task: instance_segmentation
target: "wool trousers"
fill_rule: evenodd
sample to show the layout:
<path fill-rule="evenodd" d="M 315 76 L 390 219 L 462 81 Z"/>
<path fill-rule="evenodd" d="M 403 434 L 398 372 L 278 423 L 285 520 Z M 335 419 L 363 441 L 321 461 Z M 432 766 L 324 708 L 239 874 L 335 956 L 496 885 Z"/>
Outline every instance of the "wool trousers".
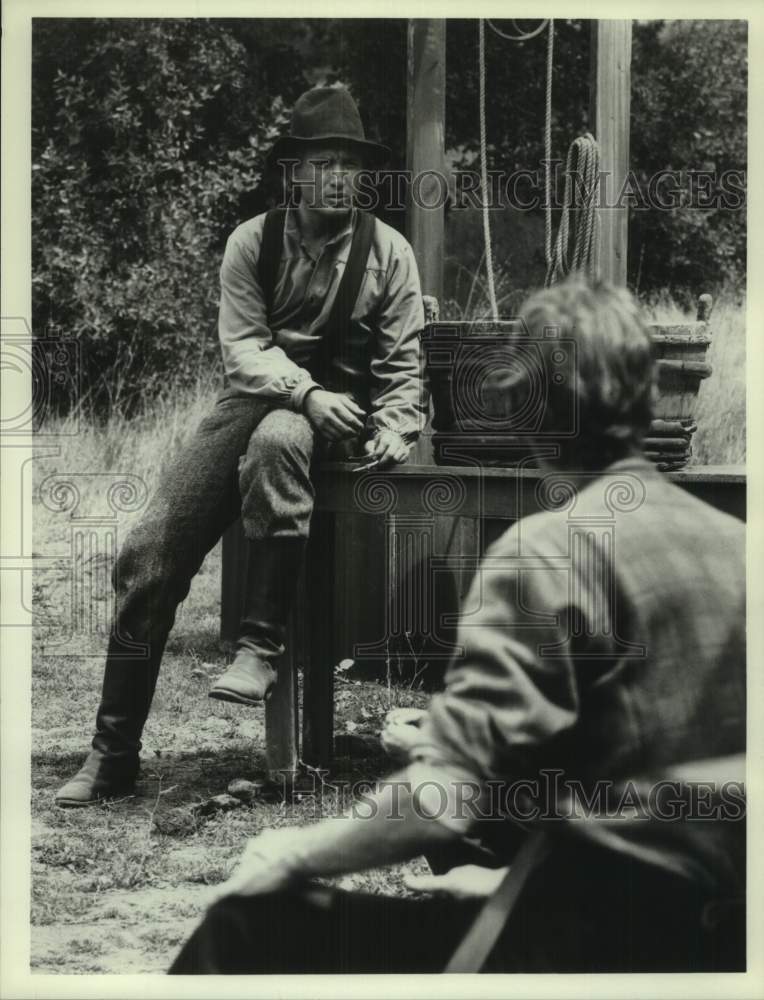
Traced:
<path fill-rule="evenodd" d="M 143 516 L 126 537 L 117 558 L 112 578 L 116 596 L 115 628 L 109 654 L 130 657 L 138 645 L 157 667 L 168 635 L 174 623 L 177 608 L 189 592 L 192 579 L 226 528 L 241 515 L 246 536 L 253 541 L 269 537 L 308 537 L 314 494 L 310 473 L 314 447 L 314 431 L 304 415 L 225 392 L 220 395 L 212 413 L 206 417 L 188 443 L 172 457 Z"/>

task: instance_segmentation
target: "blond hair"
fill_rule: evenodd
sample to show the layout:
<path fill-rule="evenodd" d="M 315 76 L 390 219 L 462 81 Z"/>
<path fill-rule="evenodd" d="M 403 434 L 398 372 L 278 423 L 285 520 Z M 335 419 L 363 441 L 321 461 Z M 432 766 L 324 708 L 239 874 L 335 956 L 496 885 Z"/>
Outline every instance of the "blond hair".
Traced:
<path fill-rule="evenodd" d="M 579 277 L 572 277 L 557 285 L 533 294 L 522 307 L 521 315 L 531 339 L 538 343 L 545 357 L 566 342 L 573 346 L 570 377 L 562 379 L 549 379 L 542 426 L 545 436 L 554 438 L 555 432 L 567 431 L 571 412 L 576 414 L 575 434 L 560 437 L 561 463 L 582 468 L 602 468 L 638 447 L 651 420 L 654 395 L 654 361 L 650 335 L 635 299 L 625 288 L 617 288 L 604 282 L 589 283 Z"/>

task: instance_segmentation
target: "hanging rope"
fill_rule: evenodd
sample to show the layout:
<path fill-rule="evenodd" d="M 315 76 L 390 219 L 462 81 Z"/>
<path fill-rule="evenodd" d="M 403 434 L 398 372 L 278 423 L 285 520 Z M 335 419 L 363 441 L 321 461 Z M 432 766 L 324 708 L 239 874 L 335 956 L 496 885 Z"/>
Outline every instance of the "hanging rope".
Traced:
<path fill-rule="evenodd" d="M 536 37 L 548 28 L 546 79 L 545 128 L 545 177 L 546 199 L 545 234 L 545 253 L 548 273 L 552 263 L 551 170 L 551 139 L 552 83 L 554 33 L 554 19 L 544 19 L 537 28 L 530 32 L 521 32 L 515 20 L 511 20 L 517 34 L 508 34 L 496 27 L 489 18 L 487 23 L 494 33 L 507 40 L 518 42 L 525 41 Z M 481 180 L 483 195 L 482 212 L 488 294 L 492 318 L 498 320 L 498 307 L 496 297 L 488 200 L 487 142 L 485 110 L 486 90 L 485 20 L 479 19 L 479 114 L 480 136 Z"/>
<path fill-rule="evenodd" d="M 569 149 L 566 162 L 563 204 L 556 240 L 550 256 L 545 283 L 547 287 L 574 271 L 587 273 L 591 277 L 596 277 L 599 270 L 599 220 L 598 215 L 599 147 L 590 132 L 574 140 Z M 573 230 L 573 242 L 572 260 L 570 256 L 571 231 L 570 218 L 571 207 L 576 212 Z M 551 192 L 549 187 L 546 193 L 548 203 L 551 207 Z"/>
<path fill-rule="evenodd" d="M 553 52 L 554 54 L 554 21 L 550 18 L 547 45 L 546 84 L 545 107 L 545 256 L 548 273 L 551 266 L 552 258 L 552 217 L 551 196 L 552 114 Z"/>
<path fill-rule="evenodd" d="M 483 229 L 489 301 L 493 320 L 499 319 L 495 287 L 488 201 L 487 143 L 485 107 L 485 79 L 486 75 L 485 58 L 485 33 L 484 20 L 479 18 L 479 116 L 481 171 L 482 201 Z"/>
<path fill-rule="evenodd" d="M 552 147 L 552 100 L 554 45 L 554 19 L 545 19 L 535 31 L 522 33 L 513 19 L 512 23 L 519 34 L 513 35 L 502 32 L 488 19 L 479 19 L 479 113 L 483 227 L 488 294 L 492 318 L 499 320 L 495 286 L 488 200 L 487 137 L 485 110 L 486 90 L 485 23 L 500 37 L 513 41 L 524 41 L 537 36 L 548 28 L 546 68 L 544 139 L 545 167 L 545 202 L 544 245 L 547 270 L 545 286 L 549 286 L 572 272 L 584 272 L 593 278 L 599 274 L 599 219 L 598 214 L 599 146 L 590 132 L 575 139 L 569 149 L 566 162 L 563 204 L 556 240 L 552 239 L 551 167 Z M 572 229 L 572 259 L 570 255 L 571 233 L 571 207 L 575 212 Z"/>

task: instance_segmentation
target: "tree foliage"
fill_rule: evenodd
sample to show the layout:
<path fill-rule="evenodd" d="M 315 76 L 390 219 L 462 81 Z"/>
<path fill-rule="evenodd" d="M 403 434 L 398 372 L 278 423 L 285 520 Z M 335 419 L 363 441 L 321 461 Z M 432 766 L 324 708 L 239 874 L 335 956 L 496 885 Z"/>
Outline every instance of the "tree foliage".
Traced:
<path fill-rule="evenodd" d="M 284 103 L 278 92 L 258 89 L 244 44 L 222 22 L 99 20 L 43 23 L 35 33 L 35 123 L 33 158 L 34 269 L 33 284 L 35 330 L 51 323 L 85 342 L 85 381 L 92 394 L 114 400 L 115 393 L 150 392 L 169 378 L 190 381 L 216 356 L 215 321 L 219 259 L 225 236 L 240 220 L 241 198 L 259 184 L 267 149 L 285 124 Z"/>
<path fill-rule="evenodd" d="M 630 278 L 639 288 L 656 289 L 666 285 L 695 292 L 715 289 L 725 283 L 744 285 L 746 264 L 746 220 L 744 195 L 733 208 L 727 191 L 731 171 L 743 176 L 747 167 L 747 23 L 742 21 L 689 21 L 641 23 L 634 35 L 632 99 L 631 162 L 642 188 L 660 170 L 678 171 L 686 177 L 684 203 L 671 211 L 633 209 L 630 221 Z M 706 172 L 715 178 L 711 185 L 689 175 L 693 172 Z M 700 196 L 691 204 L 693 186 L 700 190 Z"/>
<path fill-rule="evenodd" d="M 52 325 L 84 344 L 85 384 L 95 402 L 135 399 L 170 380 L 190 382 L 217 361 L 216 322 L 219 262 L 225 239 L 237 223 L 265 207 L 263 177 L 268 149 L 286 125 L 293 100 L 312 84 L 343 81 L 356 95 L 369 134 L 391 145 L 395 167 L 405 163 L 406 21 L 390 19 L 221 20 L 35 19 L 33 46 L 33 325 L 40 335 Z M 744 22 L 635 22 L 633 71 L 632 166 L 641 183 L 659 169 L 745 170 L 746 160 L 746 30 Z M 630 281 L 646 291 L 666 284 L 705 291 L 721 279 L 743 279 L 745 263 L 745 211 L 681 207 L 667 213 L 634 208 L 631 227 Z M 536 169 L 542 159 L 546 37 L 510 44 L 487 32 L 489 166 L 496 170 Z M 478 150 L 477 21 L 449 20 L 447 30 L 447 142 L 457 164 L 473 163 Z M 588 127 L 589 22 L 568 20 L 555 23 L 554 155 L 562 159 L 572 138 Z"/>

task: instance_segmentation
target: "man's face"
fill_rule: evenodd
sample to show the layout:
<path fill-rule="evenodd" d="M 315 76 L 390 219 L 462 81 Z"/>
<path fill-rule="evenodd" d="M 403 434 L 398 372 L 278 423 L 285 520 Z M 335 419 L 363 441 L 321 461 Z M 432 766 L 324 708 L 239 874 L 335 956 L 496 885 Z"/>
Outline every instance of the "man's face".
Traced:
<path fill-rule="evenodd" d="M 363 166 L 360 154 L 350 147 L 339 144 L 311 147 L 295 167 L 293 177 L 301 192 L 301 203 L 305 208 L 331 216 L 345 214 L 352 208 L 352 199 L 356 178 Z"/>

